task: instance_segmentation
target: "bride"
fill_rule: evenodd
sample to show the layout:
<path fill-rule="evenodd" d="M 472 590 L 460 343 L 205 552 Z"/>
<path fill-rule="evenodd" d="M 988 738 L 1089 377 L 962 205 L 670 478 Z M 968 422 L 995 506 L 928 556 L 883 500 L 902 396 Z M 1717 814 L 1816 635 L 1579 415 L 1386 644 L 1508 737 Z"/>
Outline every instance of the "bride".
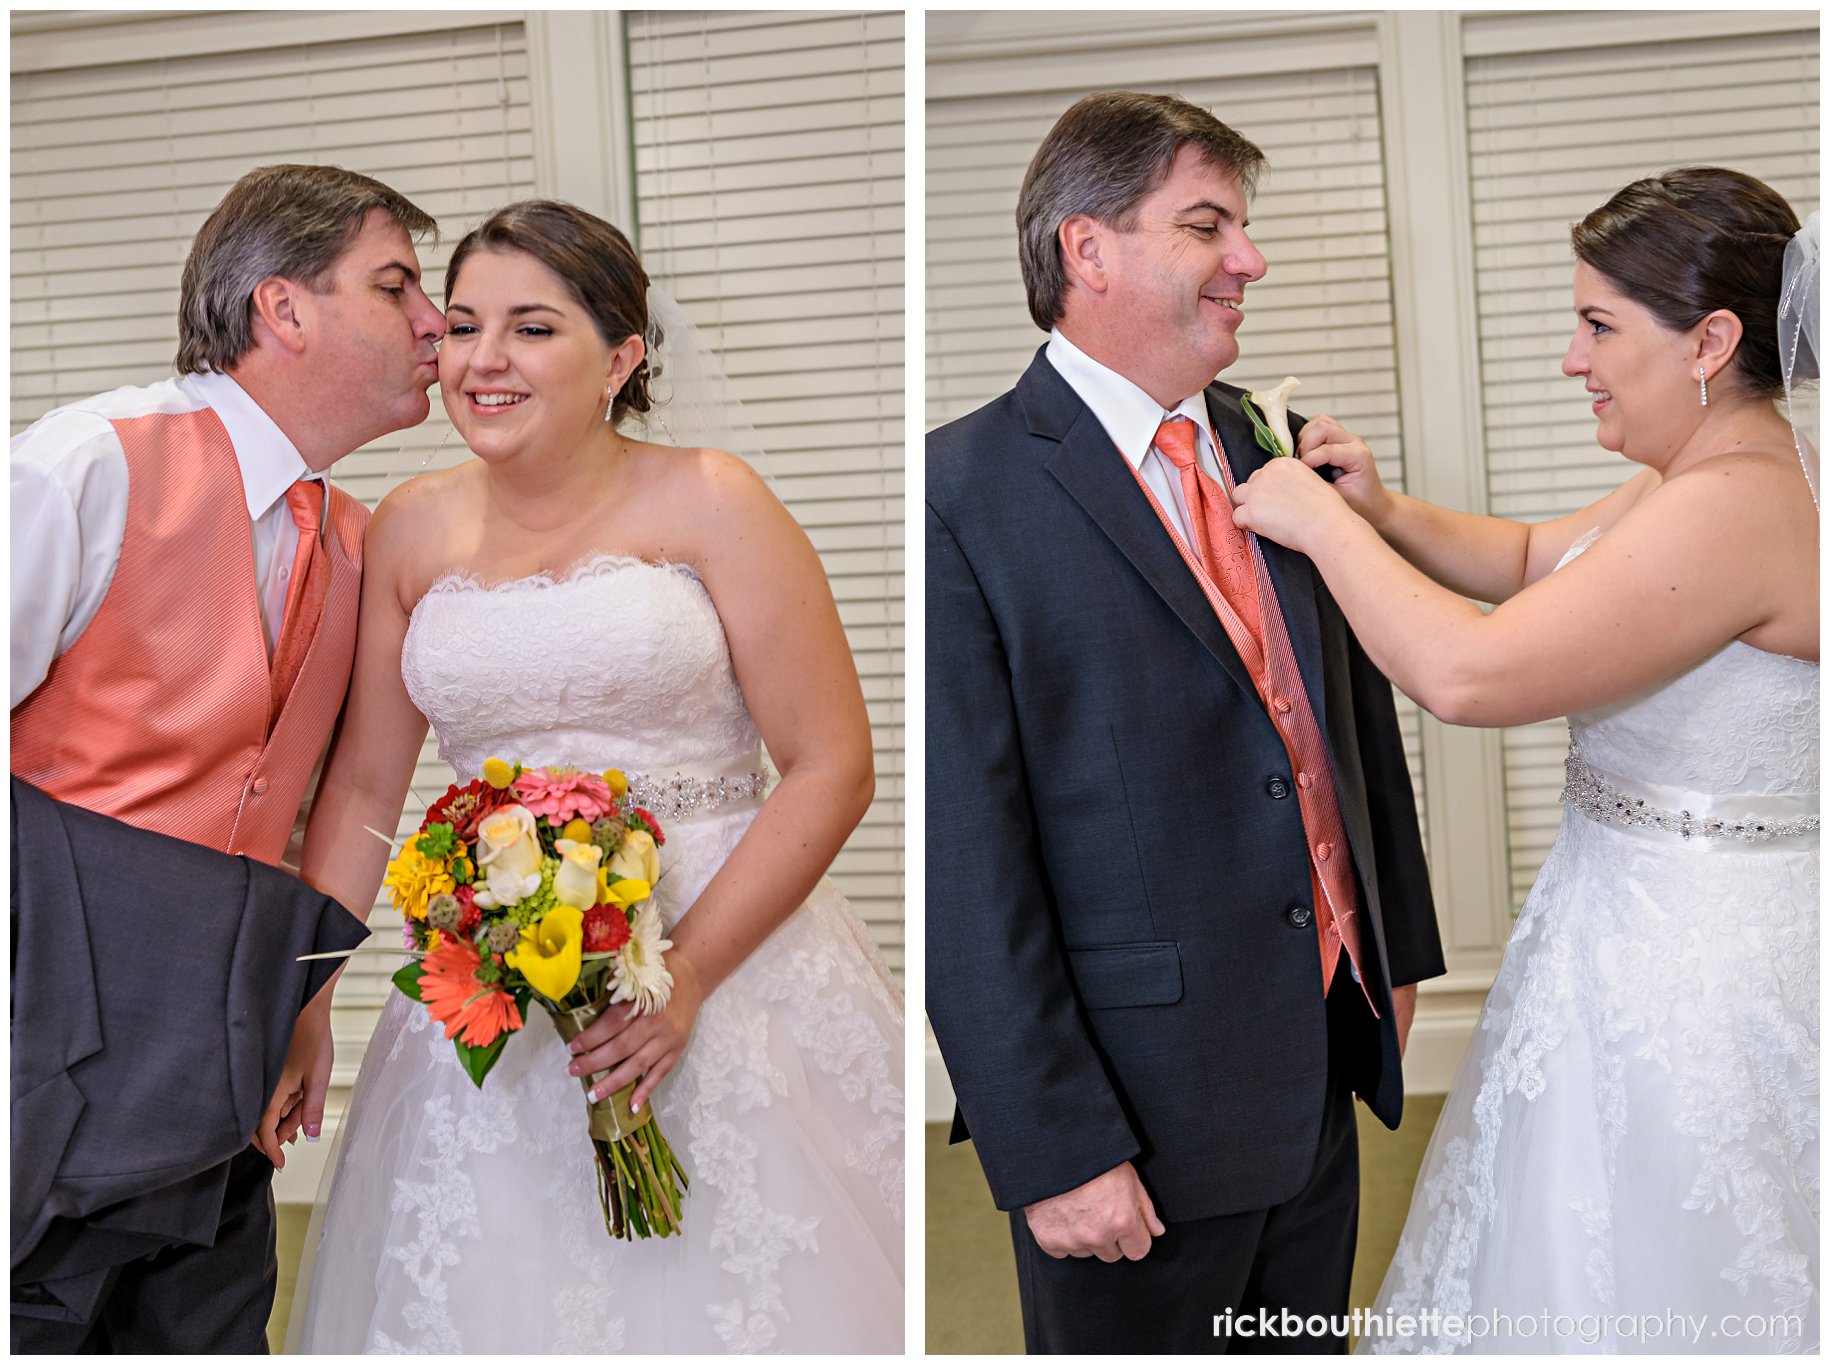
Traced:
<path fill-rule="evenodd" d="M 428 719 L 462 782 L 489 759 L 624 771 L 667 833 L 653 901 L 667 923 L 674 988 L 664 1011 L 636 1019 L 618 1005 L 578 1039 L 575 1057 L 545 1019 L 531 1019 L 479 1090 L 423 1007 L 392 994 L 366 1054 L 306 1253 L 292 1348 L 312 1352 L 900 1352 L 902 1348 L 902 1000 L 854 914 L 823 873 L 872 798 L 871 738 L 859 685 L 819 559 L 788 513 L 742 459 L 720 451 L 649 444 L 623 434 L 622 418 L 649 411 L 653 365 L 646 274 L 621 232 L 570 205 L 532 200 L 499 210 L 457 245 L 447 272 L 448 327 L 438 366 L 445 408 L 476 460 L 410 481 L 384 499 L 369 528 L 357 659 L 347 709 L 317 797 L 328 833 L 306 847 L 301 875 L 350 906 L 372 905 L 389 851 L 364 828 L 395 828 Z M 602 1071 L 601 1095 L 641 1076 L 634 1103 L 649 1103 L 690 1178 L 682 1236 L 624 1244 L 604 1231 L 579 1076 Z M 762 741 L 781 779 L 761 800 Z"/>
<path fill-rule="evenodd" d="M 1815 377 L 1816 218 L 1802 234 L 1789 205 L 1767 185 L 1735 171 L 1695 167 L 1630 184 L 1574 228 L 1576 330 L 1562 366 L 1591 396 L 1599 444 L 1646 468 L 1597 504 L 1534 527 L 1444 510 L 1383 489 L 1363 442 L 1321 415 L 1302 429 L 1298 460 L 1270 460 L 1240 491 L 1237 522 L 1311 556 L 1374 661 L 1406 693 L 1449 723 L 1504 727 L 1569 714 L 1572 734 L 1562 828 L 1520 915 L 1474 1039 L 1442 1112 L 1375 1313 L 1455 1315 L 1408 1340 L 1368 1335 L 1373 1350 L 1814 1350 L 1818 1340 L 1818 528 L 1815 454 L 1774 406 L 1795 379 Z M 1811 332 L 1795 376 L 1796 308 L 1808 302 Z M 1679 1313 L 1704 1323 L 1701 1341 L 1670 1326 Z M 1500 604 L 1488 616 L 1457 593 Z M 1313 469 L 1336 467 L 1332 489 Z"/>

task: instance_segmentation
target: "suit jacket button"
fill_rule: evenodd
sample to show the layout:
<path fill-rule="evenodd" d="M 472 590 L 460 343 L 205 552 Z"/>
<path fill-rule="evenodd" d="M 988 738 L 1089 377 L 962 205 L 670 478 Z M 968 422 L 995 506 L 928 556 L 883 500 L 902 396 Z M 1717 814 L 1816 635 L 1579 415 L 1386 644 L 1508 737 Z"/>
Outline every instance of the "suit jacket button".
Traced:
<path fill-rule="evenodd" d="M 252 784 L 252 793 L 257 796 L 264 795 L 268 789 L 269 783 L 265 777 L 257 777 Z"/>
<path fill-rule="evenodd" d="M 1308 927 L 1312 922 L 1313 918 L 1312 911 L 1307 907 L 1300 905 L 1292 905 L 1285 913 L 1285 918 L 1291 926 L 1300 929 Z"/>
<path fill-rule="evenodd" d="M 1281 800 L 1287 798 L 1290 792 L 1289 784 L 1281 776 L 1273 776 L 1267 781 L 1266 788 L 1268 795 L 1273 799 Z"/>

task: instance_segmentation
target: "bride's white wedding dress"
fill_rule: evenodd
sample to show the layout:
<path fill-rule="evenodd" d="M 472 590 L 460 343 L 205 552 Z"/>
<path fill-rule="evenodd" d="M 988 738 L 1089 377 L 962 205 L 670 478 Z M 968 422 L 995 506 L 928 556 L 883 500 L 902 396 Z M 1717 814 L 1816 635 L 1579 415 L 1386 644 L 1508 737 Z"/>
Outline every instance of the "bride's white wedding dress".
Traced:
<path fill-rule="evenodd" d="M 690 1178 L 682 1236 L 625 1243 L 609 1238 L 598 1201 L 582 1089 L 552 1023 L 537 1008 L 479 1090 L 459 1068 L 452 1046 L 419 1006 L 393 995 L 372 1038 L 334 1154 L 295 1315 L 292 1349 L 315 1352 L 901 1352 L 903 1340 L 903 1006 L 892 980 L 853 910 L 825 879 L 803 905 L 705 1001 L 682 1059 L 658 1091 L 654 1111 Z M 670 927 L 684 914 L 750 825 L 760 804 L 745 777 L 762 769 L 759 736 L 739 694 L 718 613 L 691 569 L 604 555 L 561 578 L 521 579 L 489 589 L 455 576 L 437 583 L 415 609 L 403 649 L 403 676 L 461 781 L 475 777 L 487 757 L 627 772 L 668 835 L 654 901 Z"/>
<path fill-rule="evenodd" d="M 1654 1338 L 1549 1336 L 1541 1319 L 1525 1335 L 1362 1337 L 1362 1349 L 1394 1351 L 1815 1351 L 1818 1339 L 1819 667 L 1735 642 L 1677 677 L 1626 700 L 1571 719 L 1572 745 L 1562 827 L 1518 919 L 1476 1034 L 1439 1119 L 1375 1313 L 1605 1317 L 1681 1314 L 1708 1319 L 1700 1343 L 1665 1328 Z M 1802 1335 L 1768 1330 L 1771 1315 L 1802 1318 Z"/>

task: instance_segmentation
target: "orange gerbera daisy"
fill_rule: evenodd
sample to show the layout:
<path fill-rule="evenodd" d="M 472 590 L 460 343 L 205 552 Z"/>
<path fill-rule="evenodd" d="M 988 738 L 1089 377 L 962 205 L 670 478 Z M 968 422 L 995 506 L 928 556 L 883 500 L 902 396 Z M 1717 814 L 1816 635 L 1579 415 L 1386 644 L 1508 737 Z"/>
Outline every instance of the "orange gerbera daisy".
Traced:
<path fill-rule="evenodd" d="M 419 981 L 420 996 L 431 1018 L 444 1026 L 447 1039 L 461 1034 L 459 1041 L 471 1047 L 486 1047 L 505 1032 L 519 1030 L 524 1023 L 513 998 L 497 986 L 481 984 L 476 977 L 482 959 L 473 944 L 455 936 L 423 959 L 424 972 Z"/>

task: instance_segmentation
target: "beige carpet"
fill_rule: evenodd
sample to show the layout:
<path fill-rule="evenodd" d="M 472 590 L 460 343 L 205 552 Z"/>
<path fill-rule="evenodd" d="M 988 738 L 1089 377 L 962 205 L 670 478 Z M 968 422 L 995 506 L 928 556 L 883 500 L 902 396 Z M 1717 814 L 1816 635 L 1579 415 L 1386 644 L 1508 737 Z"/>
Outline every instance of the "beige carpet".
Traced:
<path fill-rule="evenodd" d="M 269 1321 L 268 1338 L 270 1351 L 276 1354 L 283 1349 L 291 1304 L 296 1284 L 302 1246 L 311 1213 L 310 1205 L 278 1204 L 277 1209 L 277 1245 L 278 1279 L 274 1309 Z"/>
<path fill-rule="evenodd" d="M 931 1354 L 1021 1354 L 1023 1346 L 1008 1218 L 994 1208 L 970 1143 L 948 1148 L 945 1125 L 930 1124 L 926 1131 L 927 1189 L 927 1352 Z M 1362 1191 L 1358 1244 L 1350 1300 L 1353 1305 L 1369 1305 L 1394 1251 L 1410 1198 L 1411 1188 L 1444 1098 L 1437 1096 L 1407 1096 L 1405 1120 L 1397 1134 L 1389 1131 L 1359 1108 Z"/>

